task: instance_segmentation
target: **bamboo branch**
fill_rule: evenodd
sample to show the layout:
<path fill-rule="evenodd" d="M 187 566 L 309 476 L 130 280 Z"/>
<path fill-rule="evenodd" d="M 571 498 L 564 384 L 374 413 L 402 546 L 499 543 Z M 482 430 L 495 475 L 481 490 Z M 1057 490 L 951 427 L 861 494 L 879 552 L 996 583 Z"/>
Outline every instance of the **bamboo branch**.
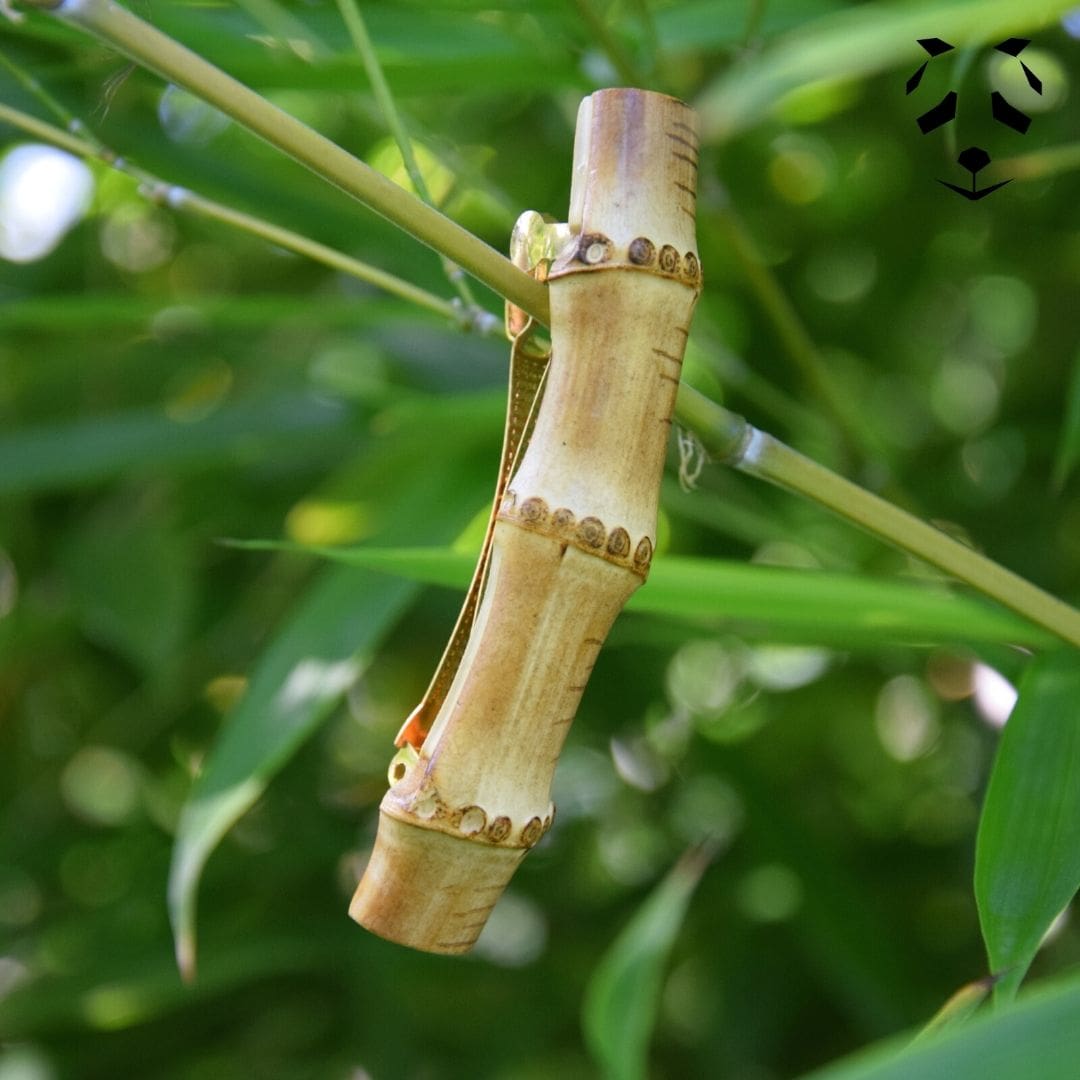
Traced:
<path fill-rule="evenodd" d="M 56 16 L 76 24 L 139 63 L 206 100 L 258 136 L 379 213 L 401 229 L 448 258 L 546 325 L 550 316 L 546 289 L 477 237 L 264 98 L 111 0 L 24 0 L 32 6 L 47 9 Z"/>
<path fill-rule="evenodd" d="M 949 537 L 937 529 L 827 469 L 768 435 L 755 431 L 738 466 L 742 470 L 809 497 L 848 519 L 976 588 L 1038 624 L 1048 628 L 1073 645 L 1080 648 L 1080 612 L 997 563 Z"/>
<path fill-rule="evenodd" d="M 919 558 L 976 589 L 1080 648 L 1080 611 L 921 520 L 815 462 L 700 395 L 680 393 L 681 414 L 715 459 L 807 498 L 875 536 Z"/>
<path fill-rule="evenodd" d="M 180 211 L 223 223 L 356 278 L 462 325 L 462 311 L 454 304 L 411 283 L 295 232 L 234 209 L 167 182 L 121 158 L 102 144 L 76 120 L 82 136 L 70 134 L 46 122 L 0 103 L 0 122 L 7 123 L 41 140 L 85 159 L 99 160 L 138 181 L 141 193 L 150 200 Z M 468 327 L 483 333 L 502 332 L 502 322 L 489 316 L 484 320 L 472 319 Z"/>

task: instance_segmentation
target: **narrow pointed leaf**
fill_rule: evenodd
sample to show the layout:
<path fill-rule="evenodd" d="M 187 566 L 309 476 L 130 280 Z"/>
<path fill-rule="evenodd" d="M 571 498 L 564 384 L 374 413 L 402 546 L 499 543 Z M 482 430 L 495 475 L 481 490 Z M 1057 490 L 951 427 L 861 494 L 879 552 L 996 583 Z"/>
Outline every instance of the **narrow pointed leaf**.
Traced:
<path fill-rule="evenodd" d="M 292 397 L 228 406 L 192 423 L 172 420 L 161 410 L 142 409 L 71 423 L 30 428 L 0 435 L 0 496 L 32 494 L 102 482 L 119 474 L 154 470 L 171 471 L 220 465 L 233 459 L 247 462 L 285 446 L 296 448 L 303 442 L 342 442 L 353 419 L 338 403 Z"/>
<path fill-rule="evenodd" d="M 812 571 L 699 558 L 667 556 L 657 559 L 646 585 L 631 596 L 627 610 L 679 618 L 719 620 L 746 635 L 814 642 L 841 642 L 848 645 L 901 641 L 926 643 L 947 641 L 1043 644 L 1050 640 L 1046 632 L 1007 611 L 975 598 L 900 580 L 884 580 L 832 572 Z M 447 548 L 324 548 L 250 540 L 238 546 L 305 551 L 338 561 L 438 585 L 465 587 L 474 561 L 471 555 Z"/>
<path fill-rule="evenodd" d="M 1002 975 L 994 994 L 999 1001 L 1012 998 L 1050 925 L 1080 888 L 1080 653 L 1070 650 L 1043 656 L 1033 662 L 1021 684 L 1019 699 L 1002 735 L 983 808 L 976 845 L 975 889 L 981 924 L 992 971 Z"/>
<path fill-rule="evenodd" d="M 229 716 L 183 808 L 174 845 L 169 884 L 169 906 L 179 967 L 190 978 L 195 961 L 195 914 L 198 885 L 206 860 L 227 831 L 261 796 L 269 782 L 327 716 L 370 661 L 415 594 L 418 585 L 353 566 L 335 566 L 320 578 L 304 597 L 255 666 L 247 692 Z M 363 475 L 357 479 L 356 497 L 380 498 L 385 524 L 379 535 L 392 543 L 417 534 L 448 541 L 467 520 L 487 483 L 465 470 L 463 459 L 493 433 L 480 423 L 459 432 L 465 399 L 448 399 L 435 405 L 419 403 L 401 413 L 392 433 L 365 454 Z M 409 485 L 393 483 L 397 476 L 413 477 Z"/>
<path fill-rule="evenodd" d="M 958 48 L 1029 30 L 1042 29 L 1073 6 L 1073 0 L 1041 0 L 1037 3 L 1019 4 L 1012 0 L 960 0 L 929 7 L 914 4 L 868 3 L 828 13 L 771 42 L 753 64 L 730 65 L 696 102 L 706 139 L 724 139 L 760 120 L 787 94 L 809 84 L 837 79 L 840 72 L 846 80 L 896 68 L 913 68 L 927 56 L 916 44 L 931 23 L 935 33 Z M 911 70 L 905 70 L 895 78 L 898 91 Z"/>
<path fill-rule="evenodd" d="M 187 979 L 194 975 L 196 893 L 205 862 L 227 831 L 259 798 L 272 778 L 325 718 L 365 668 L 383 638 L 415 595 L 416 585 L 353 568 L 335 567 L 316 584 L 258 664 L 247 692 L 229 718 L 193 788 L 180 818 L 169 881 L 169 903 L 179 968 Z"/>
<path fill-rule="evenodd" d="M 1004 1011 L 987 1012 L 965 1024 L 952 1027 L 938 1035 L 912 1044 L 906 1036 L 894 1039 L 805 1076 L 803 1080 L 1007 1080 L 1075 1080 L 1080 1053 L 1080 976 L 1074 976 L 1043 987 L 1039 991 L 1024 996 L 1015 1006 Z"/>
<path fill-rule="evenodd" d="M 648 897 L 616 939 L 592 975 L 584 1000 L 583 1025 L 589 1049 L 609 1080 L 644 1080 L 647 1074 L 647 1052 L 658 1009 L 664 969 L 695 888 L 710 859 L 709 851 L 699 848 L 686 853 Z"/>

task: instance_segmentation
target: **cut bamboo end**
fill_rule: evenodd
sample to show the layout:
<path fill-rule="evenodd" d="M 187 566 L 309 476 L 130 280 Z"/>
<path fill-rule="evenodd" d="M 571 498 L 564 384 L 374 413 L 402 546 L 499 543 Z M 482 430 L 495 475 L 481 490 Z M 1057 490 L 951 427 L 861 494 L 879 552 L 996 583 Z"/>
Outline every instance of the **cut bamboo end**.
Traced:
<path fill-rule="evenodd" d="M 598 91 L 581 102 L 576 129 L 569 223 L 575 241 L 564 248 L 550 269 L 549 280 L 568 274 L 616 269 L 634 269 L 677 281 L 699 292 L 702 281 L 695 234 L 698 157 L 697 120 L 691 107 L 676 99 L 648 91 L 621 88 Z"/>
<path fill-rule="evenodd" d="M 465 953 L 474 945 L 491 911 L 519 865 L 527 850 L 479 843 L 407 823 L 381 810 L 376 841 L 368 866 L 350 904 L 349 915 L 364 928 L 390 941 L 423 951 L 453 955 Z"/>

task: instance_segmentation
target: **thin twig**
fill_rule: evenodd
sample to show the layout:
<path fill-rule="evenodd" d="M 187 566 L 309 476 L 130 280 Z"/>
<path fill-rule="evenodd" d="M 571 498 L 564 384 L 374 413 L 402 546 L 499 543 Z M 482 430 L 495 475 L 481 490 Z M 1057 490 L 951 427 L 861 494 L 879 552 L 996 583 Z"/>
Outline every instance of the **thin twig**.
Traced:
<path fill-rule="evenodd" d="M 774 329 L 785 351 L 839 427 L 864 454 L 877 458 L 885 457 L 882 441 L 864 420 L 858 408 L 839 387 L 783 288 L 764 260 L 752 236 L 730 206 L 721 206 L 715 211 L 714 220 L 721 227 L 726 244 L 739 263 L 745 278 Z"/>
<path fill-rule="evenodd" d="M 765 480 L 805 497 L 890 544 L 920 558 L 1051 631 L 1074 646 L 1080 647 L 1080 611 L 928 524 L 817 463 L 704 398 L 686 397 L 686 407 L 676 413 L 692 426 L 711 456 L 745 473 Z"/>
<path fill-rule="evenodd" d="M 405 169 L 419 197 L 431 207 L 436 205 L 414 154 L 412 143 L 380 64 L 361 12 L 355 0 L 337 0 L 339 10 L 362 62 L 381 113 L 398 147 Z M 468 311 L 473 313 L 478 306 L 461 269 L 444 256 L 440 256 L 444 272 Z"/>
<path fill-rule="evenodd" d="M 58 6 L 51 0 L 24 0 L 32 6 L 50 9 L 56 16 L 75 23 L 139 63 L 206 100 L 252 132 L 358 200 L 428 246 L 447 257 L 519 307 L 547 325 L 550 313 L 546 287 L 516 268 L 510 261 L 476 236 L 213 65 L 110 0 L 64 0 Z"/>
<path fill-rule="evenodd" d="M 91 134 L 76 136 L 43 121 L 0 103 L 0 120 L 20 129 L 35 137 L 83 158 L 99 160 L 139 181 L 142 193 L 148 198 L 172 208 L 224 223 L 347 274 L 451 320 L 460 322 L 460 312 L 454 304 L 395 276 L 292 231 L 230 208 L 179 186 L 170 184 L 123 159 L 105 147 Z M 480 328 L 483 333 L 502 333 L 502 321 L 492 318 Z M 85 126 L 80 123 L 80 130 L 86 132 Z"/>

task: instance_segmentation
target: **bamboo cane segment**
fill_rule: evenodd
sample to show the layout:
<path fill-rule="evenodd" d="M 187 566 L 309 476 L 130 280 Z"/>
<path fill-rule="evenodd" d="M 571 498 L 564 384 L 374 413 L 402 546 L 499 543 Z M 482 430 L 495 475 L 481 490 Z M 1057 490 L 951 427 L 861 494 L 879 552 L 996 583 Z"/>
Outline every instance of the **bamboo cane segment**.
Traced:
<path fill-rule="evenodd" d="M 618 612 L 647 575 L 655 544 L 658 493 L 684 348 L 701 279 L 695 239 L 696 140 L 694 114 L 676 99 L 636 90 L 606 90 L 586 99 L 579 110 L 569 222 L 571 237 L 549 267 L 552 353 L 542 400 L 530 440 L 497 510 L 482 594 L 461 659 L 429 732 L 416 753 L 396 761 L 390 789 L 382 801 L 375 848 L 349 909 L 351 917 L 372 931 L 397 942 L 431 952 L 458 953 L 469 950 L 524 855 L 552 826 L 550 786 L 561 749 L 599 650 Z"/>

